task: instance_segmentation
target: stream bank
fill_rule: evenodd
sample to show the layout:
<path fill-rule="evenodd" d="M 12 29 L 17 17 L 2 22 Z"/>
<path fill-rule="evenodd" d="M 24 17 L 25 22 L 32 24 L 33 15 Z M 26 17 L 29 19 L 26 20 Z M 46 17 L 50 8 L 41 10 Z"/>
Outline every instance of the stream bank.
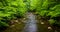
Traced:
<path fill-rule="evenodd" d="M 13 25 L 12 23 L 11 26 L 2 32 L 34 32 L 32 31 L 37 32 L 59 32 L 60 30 L 59 28 L 55 29 L 53 28 L 57 28 L 52 26 L 51 26 L 46 19 L 43 19 L 39 16 L 35 15 L 35 13 L 33 12 L 28 12 L 25 17 L 27 18 L 18 19 L 16 20 L 12 20 Z M 13 22 L 14 22 L 14 23 L 13 24 Z M 48 28 L 49 28 L 49 29 L 48 30 Z"/>
<path fill-rule="evenodd" d="M 18 32 L 22 31 L 22 30 L 25 25 L 25 18 L 20 18 L 22 19 L 12 20 L 9 27 L 3 31 L 1 32 Z"/>

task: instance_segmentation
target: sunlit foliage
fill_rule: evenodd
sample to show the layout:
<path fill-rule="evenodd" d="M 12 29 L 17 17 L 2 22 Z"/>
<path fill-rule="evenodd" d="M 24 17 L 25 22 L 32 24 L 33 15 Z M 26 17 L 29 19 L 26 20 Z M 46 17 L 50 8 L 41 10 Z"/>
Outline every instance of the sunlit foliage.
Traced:
<path fill-rule="evenodd" d="M 19 18 L 24 17 L 24 13 L 25 14 L 27 10 L 27 6 L 25 2 L 22 0 L 0 0 L 0 27 L 3 26 L 9 26 L 8 23 L 10 20 Z"/>
<path fill-rule="evenodd" d="M 51 22 L 49 21 L 49 23 L 60 25 L 60 24 L 57 23 L 60 23 L 60 19 L 59 21 L 60 15 L 60 0 L 39 0 L 41 1 L 37 3 L 39 3 L 37 7 L 37 14 L 39 14 L 41 16 L 51 18 L 49 20 L 51 20 Z M 52 21 L 51 19 L 55 20 L 57 21 Z"/>
<path fill-rule="evenodd" d="M 24 16 L 28 9 L 28 11 L 36 11 L 36 15 L 37 14 L 41 16 L 46 18 L 47 16 L 49 19 L 48 18 L 49 22 L 49 23 L 53 25 L 54 24 L 55 25 L 56 24 L 60 26 L 59 22 L 60 23 L 59 17 L 60 19 L 60 0 L 0 0 L 0 27 L 3 26 L 10 26 L 8 24 L 9 20 L 15 19 L 19 18 L 24 17 Z"/>

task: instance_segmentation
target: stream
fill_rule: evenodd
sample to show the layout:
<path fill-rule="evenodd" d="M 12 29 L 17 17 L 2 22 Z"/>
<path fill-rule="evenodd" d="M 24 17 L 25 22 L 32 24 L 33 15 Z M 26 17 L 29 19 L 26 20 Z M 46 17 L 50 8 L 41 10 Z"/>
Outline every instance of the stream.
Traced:
<path fill-rule="evenodd" d="M 28 13 L 27 17 L 27 21 L 25 26 L 23 30 L 23 32 L 37 32 L 37 26 L 36 22 L 37 24 L 35 17 L 35 15 L 31 13 Z"/>
<path fill-rule="evenodd" d="M 48 30 L 48 27 L 50 29 L 51 26 L 49 26 L 48 22 L 46 20 L 38 19 L 39 17 L 38 17 L 33 13 L 32 12 L 28 12 L 28 13 L 27 12 L 25 17 L 26 17 L 26 19 L 24 18 L 24 19 L 18 19 L 11 22 L 14 22 L 14 24 L 12 24 L 9 28 L 6 29 L 3 31 L 2 32 L 59 32 L 57 31 L 58 29 L 53 29 L 51 28 L 51 30 Z M 60 30 L 59 30 L 60 31 Z M 1 31 L 0 32 L 1 32 Z"/>

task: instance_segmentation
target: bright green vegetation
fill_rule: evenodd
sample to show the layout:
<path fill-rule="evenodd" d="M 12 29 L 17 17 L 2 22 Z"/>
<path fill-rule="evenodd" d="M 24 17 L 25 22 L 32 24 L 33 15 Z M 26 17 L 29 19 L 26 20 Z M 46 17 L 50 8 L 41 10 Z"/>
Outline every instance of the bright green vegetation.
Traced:
<path fill-rule="evenodd" d="M 4 27 L 5 26 L 9 26 L 9 24 L 7 24 L 11 21 L 10 20 L 19 18 L 24 17 L 24 13 L 25 14 L 27 10 L 27 6 L 25 2 L 22 0 L 0 0 L 0 27 L 3 26 Z"/>
<path fill-rule="evenodd" d="M 41 7 L 40 8 L 39 7 L 37 9 L 39 15 L 42 16 L 46 18 L 46 17 L 49 17 L 47 18 L 49 21 L 50 24 L 57 25 L 57 26 L 60 26 L 59 22 L 60 23 L 59 17 L 60 18 L 60 0 L 43 0 L 43 1 L 42 0 L 40 4 L 41 4 Z M 42 4 L 41 4 L 42 3 Z M 49 18 L 49 19 L 48 19 Z"/>
<path fill-rule="evenodd" d="M 36 2 L 32 1 L 36 4 L 37 3 L 37 5 L 32 5 L 34 3 L 30 4 L 33 6 L 33 8 L 32 10 L 36 9 L 36 13 L 48 20 L 50 24 L 60 26 L 60 0 L 35 0 L 38 2 Z"/>
<path fill-rule="evenodd" d="M 48 20 L 50 24 L 60 26 L 60 18 L 59 20 L 60 16 L 60 0 L 30 0 L 30 2 L 28 3 L 30 3 L 29 7 L 31 8 L 28 8 L 32 11 L 36 11 L 36 14 L 41 15 L 39 16 L 43 17 Z"/>
<path fill-rule="evenodd" d="M 26 10 L 36 12 L 36 14 L 37 14 L 41 17 L 43 17 L 48 20 L 48 21 L 50 24 L 60 26 L 60 0 L 0 0 L 0 27 L 4 26 L 2 27 L 7 26 L 8 28 L 10 20 L 19 18 L 24 17 L 25 17 L 25 13 L 28 11 Z"/>

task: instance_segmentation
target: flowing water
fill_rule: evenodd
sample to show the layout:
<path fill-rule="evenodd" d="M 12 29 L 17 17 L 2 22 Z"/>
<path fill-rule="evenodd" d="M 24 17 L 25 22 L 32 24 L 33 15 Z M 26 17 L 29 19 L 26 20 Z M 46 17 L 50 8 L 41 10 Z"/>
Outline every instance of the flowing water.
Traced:
<path fill-rule="evenodd" d="M 8 28 L 4 31 L 2 32 L 56 32 L 58 31 L 53 29 L 49 30 L 48 29 L 49 26 L 47 21 L 39 19 L 37 19 L 41 17 L 36 18 L 36 15 L 33 13 L 29 12 L 25 14 L 27 15 L 25 16 L 26 18 L 27 19 L 23 18 L 26 20 L 21 19 L 16 23 L 13 25 L 13 28 L 12 26 Z M 20 22 L 20 20 L 21 20 L 21 21 Z M 15 22 L 15 21 L 14 20 L 14 22 Z M 60 30 L 59 29 L 59 31 L 60 31 Z"/>
<path fill-rule="evenodd" d="M 37 25 L 36 22 L 37 24 L 35 17 L 35 15 L 31 13 L 28 13 L 27 18 L 26 26 L 24 27 L 23 32 L 37 32 Z"/>

